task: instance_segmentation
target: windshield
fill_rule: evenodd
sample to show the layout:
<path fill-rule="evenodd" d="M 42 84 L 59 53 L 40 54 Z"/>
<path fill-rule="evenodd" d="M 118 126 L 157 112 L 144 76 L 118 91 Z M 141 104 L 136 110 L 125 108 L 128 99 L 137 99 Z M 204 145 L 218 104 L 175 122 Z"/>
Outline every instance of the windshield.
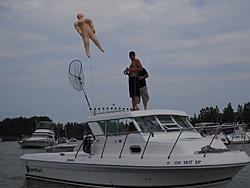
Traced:
<path fill-rule="evenodd" d="M 194 131 L 194 129 L 192 129 L 192 126 L 190 122 L 188 121 L 187 117 L 183 116 L 179 116 L 163 115 L 158 115 L 157 117 L 160 122 L 161 123 L 163 127 L 169 131 L 173 131 L 180 130 L 182 128 L 184 128 L 184 131 Z M 187 128 L 191 128 L 191 129 L 187 129 Z"/>
<path fill-rule="evenodd" d="M 163 131 L 160 125 L 157 120 L 156 120 L 154 116 L 143 116 L 141 117 L 136 117 L 135 120 L 139 126 L 142 131 L 148 131 L 152 130 L 157 131 L 161 131 L 161 132 Z"/>
<path fill-rule="evenodd" d="M 177 123 L 179 125 L 184 128 L 192 128 L 193 127 L 191 123 L 189 121 L 187 117 L 179 116 L 172 116 Z M 195 130 L 193 129 L 188 129 L 191 130 Z"/>

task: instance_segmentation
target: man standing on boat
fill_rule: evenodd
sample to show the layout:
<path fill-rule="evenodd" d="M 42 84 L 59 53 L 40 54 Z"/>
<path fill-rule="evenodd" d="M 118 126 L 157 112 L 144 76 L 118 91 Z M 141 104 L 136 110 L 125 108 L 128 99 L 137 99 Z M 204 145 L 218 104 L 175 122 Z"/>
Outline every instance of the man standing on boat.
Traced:
<path fill-rule="evenodd" d="M 135 53 L 134 51 L 130 51 L 129 54 L 129 58 L 131 59 L 131 63 L 128 69 L 127 67 L 125 71 L 129 76 L 129 92 L 130 96 L 132 99 L 132 110 L 134 111 L 139 110 L 137 104 L 139 104 L 140 91 L 139 90 L 139 81 L 138 72 L 143 70 L 143 68 L 139 60 L 135 58 Z"/>
<path fill-rule="evenodd" d="M 139 102 L 141 98 L 142 99 L 144 108 L 144 110 L 147 110 L 147 104 L 149 100 L 149 96 L 147 88 L 146 79 L 147 78 L 149 77 L 147 70 L 144 67 L 143 70 L 138 72 L 139 82 L 140 97 L 139 100 Z"/>

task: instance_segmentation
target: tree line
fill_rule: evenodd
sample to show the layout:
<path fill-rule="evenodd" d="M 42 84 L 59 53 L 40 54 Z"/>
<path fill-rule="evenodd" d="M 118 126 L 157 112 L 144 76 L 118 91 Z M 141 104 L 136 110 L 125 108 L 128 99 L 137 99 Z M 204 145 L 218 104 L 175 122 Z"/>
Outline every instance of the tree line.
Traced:
<path fill-rule="evenodd" d="M 31 135 L 36 129 L 36 122 L 43 121 L 48 121 L 52 122 L 52 121 L 49 117 L 45 116 L 34 116 L 30 118 L 21 117 L 15 118 L 9 119 L 11 118 L 7 118 L 2 121 L 0 121 L 0 137 L 2 137 L 4 141 L 13 141 L 18 140 L 22 138 L 22 135 Z M 63 124 L 59 123 L 55 125 L 54 131 L 57 137 L 66 137 L 70 138 L 73 137 L 82 140 L 84 132 L 89 131 L 89 128 L 87 124 L 81 123 L 71 122 L 67 122 L 69 123 Z"/>
<path fill-rule="evenodd" d="M 206 107 L 201 109 L 199 114 L 197 115 L 194 114 L 194 116 L 190 118 L 192 124 L 204 122 L 210 122 L 222 124 L 225 123 L 247 123 L 249 127 L 250 123 L 250 102 L 248 102 L 243 105 L 238 105 L 236 112 L 233 108 L 231 103 L 228 103 L 227 107 L 226 107 L 220 111 L 221 110 L 217 107 L 219 106 L 211 107 Z"/>
<path fill-rule="evenodd" d="M 230 102 L 221 112 L 218 106 L 212 107 L 206 107 L 201 109 L 199 114 L 189 118 L 192 124 L 204 122 L 211 122 L 223 124 L 224 123 L 247 123 L 250 128 L 250 102 L 248 102 L 243 105 L 239 105 L 235 112 Z M 34 116 L 30 118 L 18 117 L 13 119 L 7 118 L 0 122 L 0 137 L 3 137 L 3 140 L 17 140 L 21 138 L 23 134 L 27 135 L 31 135 L 35 131 L 36 127 L 36 121 L 52 121 L 48 116 L 42 116 L 38 117 Z M 89 128 L 87 124 L 83 123 L 69 122 L 65 124 L 60 123 L 56 124 L 54 131 L 57 137 L 72 137 L 82 140 L 84 132 L 88 132 Z"/>

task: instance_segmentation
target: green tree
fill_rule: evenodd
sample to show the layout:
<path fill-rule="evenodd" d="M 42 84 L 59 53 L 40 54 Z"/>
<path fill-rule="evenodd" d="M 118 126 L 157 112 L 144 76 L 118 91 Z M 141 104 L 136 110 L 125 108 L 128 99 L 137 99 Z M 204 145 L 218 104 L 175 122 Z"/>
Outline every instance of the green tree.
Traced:
<path fill-rule="evenodd" d="M 237 120 L 235 121 L 243 123 L 243 109 L 242 105 L 238 105 L 237 112 L 236 114 Z"/>
<path fill-rule="evenodd" d="M 200 114 L 198 116 L 198 120 L 200 120 L 200 122 L 218 122 L 219 120 L 219 108 L 216 106 L 215 108 L 211 107 L 202 108 L 200 111 Z"/>
<path fill-rule="evenodd" d="M 245 102 L 243 109 L 243 116 L 242 114 L 243 118 L 243 122 L 246 123 L 250 123 L 250 102 L 246 103 Z"/>
<path fill-rule="evenodd" d="M 190 117 L 190 121 L 193 126 L 196 125 L 194 124 L 199 122 L 199 121 L 195 113 L 193 117 Z"/>
<path fill-rule="evenodd" d="M 4 140 L 17 140 L 17 139 L 22 137 L 23 134 L 30 135 L 35 131 L 36 127 L 36 121 L 51 121 L 50 118 L 42 116 L 43 117 L 39 117 L 33 116 L 35 117 L 27 118 L 22 117 L 16 118 L 11 118 L 13 119 L 7 118 L 2 121 L 0 121 L 0 136 L 4 138 Z"/>
<path fill-rule="evenodd" d="M 223 109 L 222 118 L 223 123 L 230 123 L 235 122 L 235 116 L 234 111 L 232 107 L 232 104 L 230 103 L 228 103 L 227 107 L 226 107 Z"/>

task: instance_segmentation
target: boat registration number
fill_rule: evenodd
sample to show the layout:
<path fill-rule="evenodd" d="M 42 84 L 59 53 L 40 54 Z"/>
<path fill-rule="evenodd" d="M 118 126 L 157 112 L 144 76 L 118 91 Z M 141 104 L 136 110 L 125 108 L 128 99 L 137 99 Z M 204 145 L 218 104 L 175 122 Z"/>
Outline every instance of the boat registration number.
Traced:
<path fill-rule="evenodd" d="M 201 160 L 182 160 L 184 161 L 179 160 L 178 161 L 174 161 L 173 164 L 176 165 L 184 165 L 182 164 L 187 165 L 193 165 L 193 164 L 197 165 L 201 163 Z M 171 164 L 169 162 L 166 164 Z"/>

